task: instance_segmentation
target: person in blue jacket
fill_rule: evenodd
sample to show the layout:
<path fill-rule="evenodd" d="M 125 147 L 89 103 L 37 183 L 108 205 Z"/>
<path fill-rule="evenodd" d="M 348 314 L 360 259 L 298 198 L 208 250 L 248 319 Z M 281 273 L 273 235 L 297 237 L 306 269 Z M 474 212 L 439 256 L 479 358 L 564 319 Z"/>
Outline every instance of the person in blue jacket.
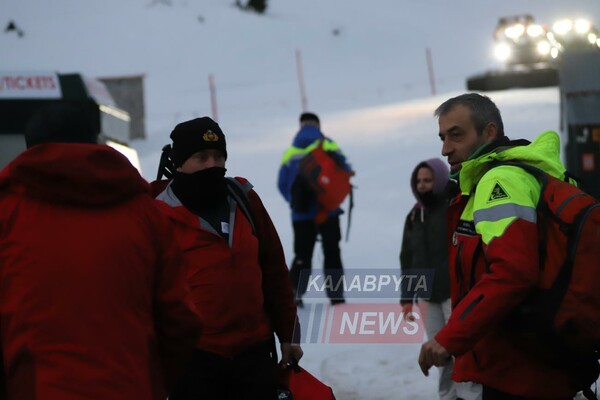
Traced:
<path fill-rule="evenodd" d="M 291 266 L 290 276 L 295 292 L 296 301 L 299 306 L 303 306 L 302 297 L 307 289 L 308 280 L 312 267 L 312 257 L 317 237 L 320 236 L 323 250 L 325 274 L 331 276 L 334 282 L 338 282 L 343 275 L 343 269 L 339 243 L 341 239 L 341 234 L 339 216 L 344 212 L 339 208 L 329 212 L 324 222 L 317 222 L 316 219 L 319 208 L 315 194 L 311 191 L 298 175 L 300 160 L 321 144 L 326 152 L 333 152 L 347 170 L 351 172 L 351 168 L 339 147 L 334 141 L 324 136 L 320 129 L 320 121 L 317 114 L 306 112 L 300 115 L 300 129 L 294 138 L 292 145 L 285 152 L 282 158 L 278 179 L 278 187 L 285 200 L 290 204 L 294 235 L 294 259 Z M 327 295 L 333 305 L 345 302 L 342 285 L 335 285 L 338 289 L 327 287 Z"/>

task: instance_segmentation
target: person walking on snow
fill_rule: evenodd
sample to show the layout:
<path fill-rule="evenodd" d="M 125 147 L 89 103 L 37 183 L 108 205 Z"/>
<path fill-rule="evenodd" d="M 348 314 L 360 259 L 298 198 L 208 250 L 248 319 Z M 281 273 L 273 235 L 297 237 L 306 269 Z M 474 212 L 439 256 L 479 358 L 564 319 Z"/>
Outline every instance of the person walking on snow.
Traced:
<path fill-rule="evenodd" d="M 298 176 L 300 160 L 322 143 L 325 151 L 334 152 L 347 171 L 352 170 L 339 146 L 332 140 L 324 136 L 320 129 L 320 121 L 317 114 L 306 112 L 299 115 L 300 129 L 293 140 L 292 146 L 287 149 L 282 158 L 278 176 L 278 188 L 281 194 L 290 205 L 294 236 L 294 258 L 291 266 L 290 277 L 295 293 L 295 298 L 298 305 L 302 305 L 302 297 L 306 292 L 310 273 L 312 269 L 312 259 L 317 238 L 320 235 L 324 258 L 323 267 L 325 275 L 332 277 L 333 282 L 339 282 L 343 275 L 343 268 L 339 243 L 341 239 L 341 233 L 339 217 L 343 212 L 340 208 L 331 211 L 324 222 L 316 222 L 319 206 L 316 196 Z M 327 287 L 327 295 L 332 305 L 345 302 L 342 285 L 337 285 L 337 290 Z"/>

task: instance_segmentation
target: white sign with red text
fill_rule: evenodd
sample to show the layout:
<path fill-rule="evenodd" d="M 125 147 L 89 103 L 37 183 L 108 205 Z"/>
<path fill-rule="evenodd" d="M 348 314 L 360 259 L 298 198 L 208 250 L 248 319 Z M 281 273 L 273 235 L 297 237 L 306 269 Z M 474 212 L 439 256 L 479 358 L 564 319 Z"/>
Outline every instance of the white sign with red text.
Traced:
<path fill-rule="evenodd" d="M 53 98 L 51 99 L 61 98 L 62 94 L 58 75 L 54 73 L 38 72 L 0 72 L 0 99 L 24 99 L 35 98 L 40 99 Z"/>

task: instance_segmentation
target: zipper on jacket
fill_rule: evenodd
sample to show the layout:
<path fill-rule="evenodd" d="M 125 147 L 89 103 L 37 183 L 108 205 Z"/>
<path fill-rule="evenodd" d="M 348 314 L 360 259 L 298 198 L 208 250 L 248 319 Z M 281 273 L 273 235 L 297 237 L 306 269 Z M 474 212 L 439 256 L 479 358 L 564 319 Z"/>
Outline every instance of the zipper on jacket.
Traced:
<path fill-rule="evenodd" d="M 459 282 L 459 286 L 458 297 L 456 303 L 457 305 L 461 301 L 464 296 L 463 274 L 462 271 L 462 263 L 461 259 L 462 255 L 463 242 L 459 242 L 457 251 L 455 259 L 455 270 L 457 281 Z"/>
<path fill-rule="evenodd" d="M 470 277 L 469 289 L 473 288 L 475 284 L 477 265 L 478 260 L 482 252 L 482 248 L 481 241 L 478 241 L 478 243 L 473 254 L 472 261 L 471 265 L 472 265 Z M 489 268 L 484 258 L 484 261 L 486 272 L 489 272 Z"/>
<path fill-rule="evenodd" d="M 483 294 L 480 294 L 476 299 L 472 301 L 470 305 L 466 308 L 460 316 L 459 318 L 461 321 L 465 319 L 468 314 L 483 300 L 484 296 Z"/>

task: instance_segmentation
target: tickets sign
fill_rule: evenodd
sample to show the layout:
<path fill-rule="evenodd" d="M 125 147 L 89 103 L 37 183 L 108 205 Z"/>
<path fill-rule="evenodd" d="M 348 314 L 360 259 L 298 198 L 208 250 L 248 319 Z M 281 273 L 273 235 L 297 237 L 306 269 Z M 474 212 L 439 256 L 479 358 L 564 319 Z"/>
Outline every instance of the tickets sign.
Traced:
<path fill-rule="evenodd" d="M 58 75 L 54 73 L 34 72 L 0 72 L 0 99 L 54 99 L 61 98 L 62 94 Z"/>

